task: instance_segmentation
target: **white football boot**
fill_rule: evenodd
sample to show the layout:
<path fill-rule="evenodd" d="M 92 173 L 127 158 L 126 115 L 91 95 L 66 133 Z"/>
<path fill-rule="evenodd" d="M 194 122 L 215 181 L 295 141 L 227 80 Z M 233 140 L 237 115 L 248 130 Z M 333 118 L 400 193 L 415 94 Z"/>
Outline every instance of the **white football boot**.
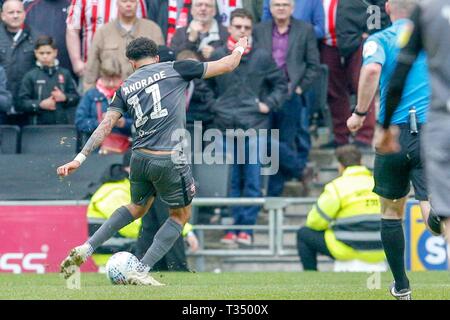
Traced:
<path fill-rule="evenodd" d="M 70 278 L 77 270 L 79 266 L 85 262 L 92 253 L 92 248 L 89 244 L 85 243 L 85 244 L 78 246 L 71 250 L 69 254 L 62 262 L 60 266 L 60 272 L 63 276 L 66 279 Z"/>
<path fill-rule="evenodd" d="M 126 279 L 127 284 L 133 285 L 148 286 L 163 286 L 166 284 L 163 284 L 154 279 L 149 273 L 145 271 L 143 272 L 135 271 L 131 271 L 127 276 L 127 281 Z"/>

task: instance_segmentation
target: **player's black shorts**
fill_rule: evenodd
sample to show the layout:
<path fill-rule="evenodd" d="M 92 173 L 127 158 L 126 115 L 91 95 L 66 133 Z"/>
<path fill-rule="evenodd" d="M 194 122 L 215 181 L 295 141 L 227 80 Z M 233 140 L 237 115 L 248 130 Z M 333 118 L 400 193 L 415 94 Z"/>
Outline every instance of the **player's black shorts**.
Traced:
<path fill-rule="evenodd" d="M 398 153 L 385 155 L 377 152 L 375 157 L 374 172 L 375 186 L 373 191 L 380 196 L 392 200 L 399 199 L 407 196 L 410 190 L 410 182 L 413 185 L 416 199 L 422 201 L 428 200 L 428 195 L 423 164 L 421 159 L 420 140 L 420 126 L 419 129 L 419 134 L 413 135 L 410 132 L 408 123 L 399 125 L 400 130 L 399 143 L 402 150 Z"/>
<path fill-rule="evenodd" d="M 131 198 L 133 203 L 144 206 L 150 197 L 158 194 L 162 200 L 171 208 L 179 208 L 184 207 L 190 204 L 195 194 L 195 190 L 194 181 L 190 167 L 185 156 L 181 154 L 173 155 L 155 155 L 146 153 L 139 150 L 133 150 L 131 161 L 130 181 L 131 187 Z"/>

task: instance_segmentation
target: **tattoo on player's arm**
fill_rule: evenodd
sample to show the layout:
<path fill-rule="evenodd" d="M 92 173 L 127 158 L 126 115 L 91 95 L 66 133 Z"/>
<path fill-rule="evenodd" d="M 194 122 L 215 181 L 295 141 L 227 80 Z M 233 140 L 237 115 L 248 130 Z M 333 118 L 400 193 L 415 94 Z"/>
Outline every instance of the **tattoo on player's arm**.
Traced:
<path fill-rule="evenodd" d="M 104 140 L 111 132 L 116 123 L 121 116 L 121 114 L 115 111 L 108 111 L 105 115 L 105 117 L 99 125 L 92 134 L 86 143 L 81 152 L 83 154 L 87 157 L 91 152 L 99 147 Z"/>

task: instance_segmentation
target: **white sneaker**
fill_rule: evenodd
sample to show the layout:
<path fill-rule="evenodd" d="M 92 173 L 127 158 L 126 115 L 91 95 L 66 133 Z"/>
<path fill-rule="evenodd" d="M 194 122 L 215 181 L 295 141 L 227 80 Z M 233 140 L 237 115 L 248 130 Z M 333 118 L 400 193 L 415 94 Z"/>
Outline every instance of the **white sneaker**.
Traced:
<path fill-rule="evenodd" d="M 154 279 L 148 272 L 143 272 L 133 271 L 128 274 L 127 279 L 127 284 L 134 285 L 155 286 L 163 286 L 166 284 L 163 284 Z"/>
<path fill-rule="evenodd" d="M 60 272 L 66 280 L 75 273 L 77 269 L 81 264 L 85 262 L 92 252 L 92 247 L 88 244 L 85 244 L 78 246 L 71 250 L 69 254 L 62 262 L 60 266 Z"/>

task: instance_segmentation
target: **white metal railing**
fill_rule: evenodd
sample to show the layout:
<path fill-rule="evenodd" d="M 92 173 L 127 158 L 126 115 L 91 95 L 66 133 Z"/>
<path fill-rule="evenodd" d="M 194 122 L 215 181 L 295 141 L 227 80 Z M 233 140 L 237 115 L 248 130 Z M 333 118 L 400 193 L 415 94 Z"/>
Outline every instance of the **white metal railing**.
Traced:
<path fill-rule="evenodd" d="M 297 230 L 300 226 L 284 226 L 284 211 L 288 206 L 301 204 L 308 205 L 314 204 L 318 198 L 268 198 L 195 198 L 192 203 L 193 207 L 201 207 L 210 206 L 214 207 L 225 206 L 261 206 L 268 211 L 268 225 L 262 225 L 195 225 L 195 230 L 199 240 L 200 246 L 199 250 L 194 253 L 190 252 L 189 255 L 195 257 L 197 271 L 203 271 L 204 269 L 206 256 L 263 256 L 272 257 L 297 255 L 296 250 L 284 248 L 283 237 L 285 231 L 290 232 Z M 267 249 L 262 249 L 258 248 L 252 249 L 231 248 L 227 249 L 209 249 L 204 247 L 204 231 L 215 230 L 224 230 L 242 229 L 261 230 L 268 232 L 268 245 Z M 307 212 L 302 212 L 305 217 Z"/>

